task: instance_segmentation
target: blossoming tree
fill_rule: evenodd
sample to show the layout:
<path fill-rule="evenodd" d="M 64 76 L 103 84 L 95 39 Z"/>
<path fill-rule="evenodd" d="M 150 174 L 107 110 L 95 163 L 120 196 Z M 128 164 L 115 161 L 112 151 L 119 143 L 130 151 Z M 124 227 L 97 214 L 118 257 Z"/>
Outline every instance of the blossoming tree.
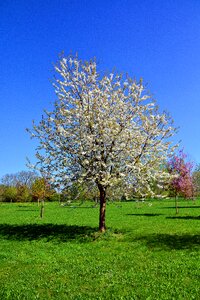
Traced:
<path fill-rule="evenodd" d="M 106 192 L 108 187 L 112 186 L 123 180 L 127 186 L 135 185 L 138 191 L 145 186 L 149 193 L 151 189 L 150 182 L 159 178 L 159 183 L 170 175 L 159 167 L 175 149 L 169 139 L 176 131 L 168 114 L 159 112 L 155 103 L 148 94 L 141 80 L 137 82 L 129 77 L 115 74 L 102 75 L 98 73 L 95 60 L 83 62 L 76 56 L 70 56 L 61 58 L 55 68 L 57 75 L 54 84 L 57 99 L 52 112 L 46 112 L 38 126 L 34 123 L 30 131 L 33 138 L 37 138 L 39 142 L 36 154 L 37 160 L 37 167 L 41 173 L 50 175 L 57 185 L 63 186 L 77 180 L 81 183 L 85 180 L 95 183 L 99 190 L 100 202 L 99 231 L 105 231 Z"/>
<path fill-rule="evenodd" d="M 200 164 L 197 164 L 195 168 L 193 174 L 192 172 L 192 177 L 194 189 L 194 192 L 195 196 L 199 197 L 200 195 Z"/>
<path fill-rule="evenodd" d="M 174 176 L 171 181 L 171 187 L 174 192 L 175 198 L 176 213 L 178 214 L 178 204 L 177 197 L 180 193 L 183 197 L 188 198 L 192 198 L 194 193 L 194 187 L 192 175 L 193 163 L 189 161 L 185 160 L 187 159 L 187 155 L 182 151 L 184 150 L 180 150 L 178 154 L 173 156 L 169 161 L 168 164 L 168 170 L 171 174 L 175 175 Z"/>

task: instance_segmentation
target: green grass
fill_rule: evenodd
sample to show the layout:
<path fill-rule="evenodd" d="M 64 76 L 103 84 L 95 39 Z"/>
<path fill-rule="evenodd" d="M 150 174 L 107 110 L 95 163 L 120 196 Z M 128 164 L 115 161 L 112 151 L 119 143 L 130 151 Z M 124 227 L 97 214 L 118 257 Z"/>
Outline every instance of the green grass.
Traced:
<path fill-rule="evenodd" d="M 97 229 L 99 208 L 93 208 L 89 202 L 77 207 L 62 207 L 55 203 L 46 203 L 44 220 L 40 219 L 37 204 L 0 204 L 0 299 L 21 299 L 60 299 L 153 299 L 200 299 L 200 201 L 180 201 L 180 213 L 176 217 L 173 200 L 154 201 L 149 206 L 149 201 L 140 204 L 132 202 L 127 203 L 108 204 L 106 216 L 108 231 L 104 234 L 99 234 Z"/>

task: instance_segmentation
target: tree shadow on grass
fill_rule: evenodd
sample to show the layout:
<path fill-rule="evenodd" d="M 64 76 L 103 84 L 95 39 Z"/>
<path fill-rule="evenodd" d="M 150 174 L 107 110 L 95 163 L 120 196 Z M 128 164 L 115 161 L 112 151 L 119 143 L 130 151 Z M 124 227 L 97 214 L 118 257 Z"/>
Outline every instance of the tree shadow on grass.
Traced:
<path fill-rule="evenodd" d="M 62 208 L 77 209 L 90 209 L 97 208 L 97 206 L 75 206 L 63 205 Z"/>
<path fill-rule="evenodd" d="M 24 211 L 22 212 L 31 211 L 38 211 L 39 209 L 39 207 L 37 206 L 33 206 L 35 207 L 28 205 L 18 205 L 16 211 Z"/>
<path fill-rule="evenodd" d="M 190 208 L 200 208 L 200 206 L 196 206 L 195 205 L 191 206 L 178 206 L 179 209 L 185 208 L 183 209 Z M 175 209 L 175 206 L 171 206 L 169 207 L 160 207 L 163 209 Z"/>
<path fill-rule="evenodd" d="M 26 209 L 17 209 L 16 211 L 30 212 L 31 211 L 38 212 L 39 209 L 28 209 L 24 208 Z"/>
<path fill-rule="evenodd" d="M 30 224 L 20 225 L 0 224 L 0 238 L 4 238 L 10 240 L 24 241 L 25 240 L 31 241 L 45 239 L 46 241 L 61 242 L 75 241 L 80 242 L 86 242 L 91 241 L 95 239 L 97 234 L 98 228 L 95 228 L 87 226 L 68 225 L 48 224 Z"/>
<path fill-rule="evenodd" d="M 163 214 L 151 213 L 137 214 L 132 213 L 130 214 L 125 214 L 128 216 L 139 216 L 152 217 L 159 216 Z"/>
<path fill-rule="evenodd" d="M 157 250 L 200 250 L 200 235 L 185 235 L 187 234 L 181 235 L 160 234 L 152 234 L 154 235 L 145 236 L 138 238 L 137 238 L 133 241 L 143 241 L 148 247 L 149 248 Z"/>
<path fill-rule="evenodd" d="M 177 219 L 192 220 L 200 220 L 200 216 L 175 216 L 173 217 L 166 217 L 166 219 Z"/>

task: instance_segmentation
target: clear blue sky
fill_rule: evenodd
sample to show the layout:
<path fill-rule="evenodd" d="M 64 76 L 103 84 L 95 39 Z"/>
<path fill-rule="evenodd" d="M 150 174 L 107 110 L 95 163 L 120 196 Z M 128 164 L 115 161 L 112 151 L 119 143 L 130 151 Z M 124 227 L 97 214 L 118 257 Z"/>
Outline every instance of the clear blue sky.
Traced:
<path fill-rule="evenodd" d="M 33 119 L 40 120 L 44 108 L 49 108 L 56 98 L 50 82 L 54 75 L 53 62 L 57 62 L 58 54 L 63 50 L 66 54 L 78 52 L 80 58 L 89 59 L 95 56 L 99 63 L 100 70 L 112 71 L 113 67 L 120 72 L 126 72 L 137 78 L 143 77 L 161 108 L 169 111 L 174 119 L 176 126 L 180 127 L 177 140 L 181 139 L 185 150 L 195 162 L 200 162 L 200 8 L 200 0 L 171 0 L 165 1 L 137 0 L 133 1 L 119 0 L 96 1 L 92 0 L 37 0 L 8 0 L 0 2 L 0 111 L 1 115 L 0 124 L 0 177 L 7 173 L 12 173 L 26 169 L 26 155 L 33 160 L 35 143 L 24 129 L 31 126 Z"/>

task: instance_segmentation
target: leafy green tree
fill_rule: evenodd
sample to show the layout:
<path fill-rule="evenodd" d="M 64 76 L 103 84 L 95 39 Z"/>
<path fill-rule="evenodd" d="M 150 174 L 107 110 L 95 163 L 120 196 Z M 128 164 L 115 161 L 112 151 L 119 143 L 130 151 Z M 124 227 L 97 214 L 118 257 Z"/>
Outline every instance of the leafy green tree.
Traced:
<path fill-rule="evenodd" d="M 3 193 L 3 197 L 4 201 L 9 202 L 15 202 L 17 201 L 17 197 L 18 191 L 16 187 L 14 186 L 6 186 Z"/>
<path fill-rule="evenodd" d="M 18 185 L 17 188 L 17 197 L 16 197 L 18 202 L 30 202 L 32 199 L 31 192 L 29 188 L 27 187 L 29 186 L 23 185 Z"/>
<path fill-rule="evenodd" d="M 4 185 L 0 185 L 0 201 L 4 201 L 4 194 L 5 186 Z"/>

